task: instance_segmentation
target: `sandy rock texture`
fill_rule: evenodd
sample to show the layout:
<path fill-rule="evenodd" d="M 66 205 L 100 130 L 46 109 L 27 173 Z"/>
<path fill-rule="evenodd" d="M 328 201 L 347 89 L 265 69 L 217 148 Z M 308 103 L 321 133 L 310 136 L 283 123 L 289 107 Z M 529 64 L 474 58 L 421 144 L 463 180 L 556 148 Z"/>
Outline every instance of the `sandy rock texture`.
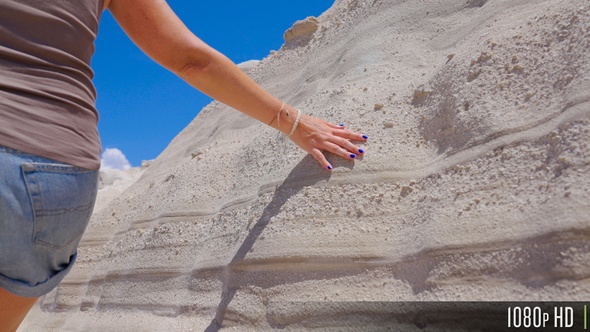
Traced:
<path fill-rule="evenodd" d="M 43 297 L 21 330 L 71 331 L 248 330 L 318 328 L 343 330 L 325 315 L 345 317 L 346 305 L 335 311 L 321 311 L 322 304 L 367 301 L 540 300 L 588 300 L 590 294 L 590 6 L 587 0 L 419 0 L 339 0 L 316 20 L 316 28 L 247 70 L 266 89 L 306 112 L 368 134 L 365 156 L 353 162 L 328 156 L 335 169 L 331 175 L 281 134 L 220 104 L 210 104 L 170 144 L 135 184 L 94 215 L 80 248 L 78 264 L 57 290 Z M 358 320 L 362 330 L 378 329 L 369 321 Z M 418 329 L 400 323 L 400 330 Z"/>
<path fill-rule="evenodd" d="M 93 213 L 97 213 L 103 208 L 107 206 L 114 199 L 120 195 L 140 178 L 147 166 L 143 166 L 141 167 L 136 167 L 125 170 L 111 169 L 101 169 L 99 175 L 99 181 L 97 199 L 94 208 Z"/>

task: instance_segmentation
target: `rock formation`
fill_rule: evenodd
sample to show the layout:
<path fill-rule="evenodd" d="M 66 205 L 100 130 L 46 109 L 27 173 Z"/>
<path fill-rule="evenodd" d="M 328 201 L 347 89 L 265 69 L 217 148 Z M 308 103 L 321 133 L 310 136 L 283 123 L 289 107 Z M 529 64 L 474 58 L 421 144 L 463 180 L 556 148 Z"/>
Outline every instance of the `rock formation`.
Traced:
<path fill-rule="evenodd" d="M 250 330 L 339 326 L 333 317 L 345 317 L 357 301 L 554 300 L 588 300 L 590 294 L 590 4 L 585 0 L 513 0 L 465 1 L 339 0 L 319 18 L 304 44 L 283 48 L 247 71 L 265 88 L 303 111 L 368 134 L 365 156 L 353 162 L 328 156 L 336 170 L 329 174 L 281 134 L 216 102 L 208 106 L 170 144 L 135 184 L 94 215 L 80 248 L 77 265 L 57 290 L 44 297 L 22 330 L 49 329 L 75 331 L 131 330 L 138 331 L 219 329 Z M 334 303 L 349 303 L 338 309 L 322 310 Z M 371 327 L 372 320 L 359 320 L 362 329 Z"/>
<path fill-rule="evenodd" d="M 284 49 L 307 45 L 313 37 L 314 32 L 318 29 L 319 25 L 318 20 L 314 17 L 309 17 L 304 20 L 298 21 L 289 29 L 285 32 L 284 37 L 285 42 Z"/>

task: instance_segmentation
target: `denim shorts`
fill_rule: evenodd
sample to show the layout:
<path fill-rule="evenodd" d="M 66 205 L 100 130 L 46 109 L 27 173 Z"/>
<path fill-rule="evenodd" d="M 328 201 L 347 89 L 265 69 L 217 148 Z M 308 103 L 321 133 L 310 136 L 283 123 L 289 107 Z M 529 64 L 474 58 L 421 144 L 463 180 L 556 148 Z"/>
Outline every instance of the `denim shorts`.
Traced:
<path fill-rule="evenodd" d="M 38 297 L 52 291 L 70 270 L 77 256 L 77 247 L 91 216 L 97 192 L 98 171 L 84 169 L 0 146 L 0 287 L 21 297 Z"/>

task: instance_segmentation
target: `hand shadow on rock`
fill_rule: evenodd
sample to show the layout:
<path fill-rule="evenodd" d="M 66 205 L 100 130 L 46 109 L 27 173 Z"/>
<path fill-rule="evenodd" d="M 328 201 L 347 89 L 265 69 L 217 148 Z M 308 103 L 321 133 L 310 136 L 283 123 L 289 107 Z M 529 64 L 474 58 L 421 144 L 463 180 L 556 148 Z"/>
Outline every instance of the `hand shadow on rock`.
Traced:
<path fill-rule="evenodd" d="M 217 307 L 215 317 L 210 324 L 205 330 L 207 332 L 218 331 L 222 326 L 225 314 L 227 309 L 238 289 L 239 282 L 234 279 L 238 276 L 232 272 L 234 266 L 243 260 L 272 218 L 278 215 L 282 206 L 294 195 L 307 186 L 312 186 L 321 181 L 327 181 L 332 177 L 330 173 L 317 166 L 317 162 L 310 155 L 306 155 L 293 169 L 281 185 L 277 187 L 274 196 L 271 201 L 264 209 L 260 217 L 254 225 L 231 261 L 222 271 L 220 277 L 222 284 L 222 293 L 220 302 Z M 342 160 L 336 162 L 334 166 L 339 167 L 345 167 L 352 169 L 355 165 L 349 161 Z"/>

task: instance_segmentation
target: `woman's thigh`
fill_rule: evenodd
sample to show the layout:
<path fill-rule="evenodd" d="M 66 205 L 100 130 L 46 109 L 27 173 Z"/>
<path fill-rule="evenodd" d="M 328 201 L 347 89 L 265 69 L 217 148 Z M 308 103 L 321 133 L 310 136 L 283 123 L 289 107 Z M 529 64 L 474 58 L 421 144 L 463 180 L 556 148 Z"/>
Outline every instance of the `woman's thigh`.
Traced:
<path fill-rule="evenodd" d="M 51 291 L 71 269 L 76 257 L 77 247 L 91 215 L 97 191 L 98 171 L 88 170 L 6 148 L 0 146 L 0 287 L 20 296 L 27 297 L 38 297 Z"/>
<path fill-rule="evenodd" d="M 30 298 L 20 297 L 0 288 L 0 331 L 16 331 L 18 327 L 37 300 L 37 298 Z"/>

